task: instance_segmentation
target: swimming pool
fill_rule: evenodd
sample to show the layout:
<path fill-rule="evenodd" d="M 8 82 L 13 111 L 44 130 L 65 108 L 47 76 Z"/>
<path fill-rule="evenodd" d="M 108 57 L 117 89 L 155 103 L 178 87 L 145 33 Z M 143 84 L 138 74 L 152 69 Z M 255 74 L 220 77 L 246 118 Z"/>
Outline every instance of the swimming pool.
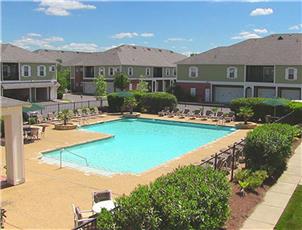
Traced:
<path fill-rule="evenodd" d="M 62 157 L 64 164 L 68 163 L 76 167 L 86 167 L 85 159 L 87 159 L 88 167 L 92 169 L 111 174 L 118 173 L 131 173 L 138 174 L 176 158 L 199 147 L 231 133 L 236 130 L 234 128 L 218 126 L 179 122 L 158 120 L 140 118 L 138 119 L 124 119 L 80 127 L 82 131 L 104 133 L 113 135 L 113 137 L 104 140 L 100 140 L 68 147 L 63 152 Z M 60 150 L 55 150 L 43 154 L 43 160 L 53 160 L 58 161 L 60 158 Z M 71 152 L 78 155 L 70 154 Z"/>

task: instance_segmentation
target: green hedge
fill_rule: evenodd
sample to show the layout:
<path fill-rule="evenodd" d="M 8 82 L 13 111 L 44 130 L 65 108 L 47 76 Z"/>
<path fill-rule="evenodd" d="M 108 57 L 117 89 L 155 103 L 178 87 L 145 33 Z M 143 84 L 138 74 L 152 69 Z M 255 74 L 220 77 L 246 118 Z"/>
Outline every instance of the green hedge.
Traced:
<path fill-rule="evenodd" d="M 254 170 L 260 170 L 258 169 L 266 170 L 270 176 L 274 178 L 278 178 L 286 168 L 286 164 L 287 160 L 291 153 L 291 146 L 294 138 L 300 131 L 297 127 L 286 124 L 266 124 L 256 128 L 248 134 L 246 140 L 246 144 L 244 148 L 244 152 L 246 157 L 247 168 Z"/>
<path fill-rule="evenodd" d="M 274 115 L 274 107 L 270 105 L 263 103 L 269 99 L 267 98 L 261 98 L 253 97 L 251 98 L 239 98 L 232 100 L 230 106 L 231 110 L 235 112 L 236 114 L 239 113 L 240 107 L 250 107 L 252 108 L 254 112 L 254 117 L 253 115 L 252 119 L 258 121 L 259 119 L 263 121 L 265 121 L 265 116 L 268 115 Z M 276 112 L 277 112 L 276 116 L 283 116 L 291 111 L 290 105 L 291 101 L 283 99 L 281 100 L 286 103 L 282 106 L 278 106 Z"/>
<path fill-rule="evenodd" d="M 130 93 L 134 96 L 137 102 L 138 103 L 136 108 L 134 109 L 137 111 L 142 111 L 143 109 L 150 113 L 156 113 L 160 111 L 166 107 L 168 107 L 172 110 L 177 104 L 177 100 L 175 96 L 171 94 L 163 92 L 147 93 L 145 93 L 137 91 L 131 91 Z M 107 96 L 109 107 L 109 111 L 112 112 L 120 112 L 124 101 L 124 97 L 120 96 L 120 94 L 118 93 L 112 93 Z"/>
<path fill-rule="evenodd" d="M 147 111 L 147 112 L 152 113 L 157 113 L 167 107 L 168 107 L 171 109 L 175 108 L 177 104 L 177 100 L 175 96 L 169 93 L 161 92 L 157 92 L 153 93 L 149 93 L 145 94 L 142 98 L 142 104 Z"/>
<path fill-rule="evenodd" d="M 223 173 L 209 168 L 207 169 L 197 166 L 186 166 L 175 170 L 175 171 L 159 178 L 152 184 L 137 187 L 129 196 L 122 196 L 116 200 L 117 208 L 111 213 L 103 209 L 99 215 L 97 222 L 98 228 L 103 230 L 124 229 L 132 230 L 149 229 L 218 229 L 224 225 L 229 215 L 229 209 L 230 185 L 227 179 Z"/>

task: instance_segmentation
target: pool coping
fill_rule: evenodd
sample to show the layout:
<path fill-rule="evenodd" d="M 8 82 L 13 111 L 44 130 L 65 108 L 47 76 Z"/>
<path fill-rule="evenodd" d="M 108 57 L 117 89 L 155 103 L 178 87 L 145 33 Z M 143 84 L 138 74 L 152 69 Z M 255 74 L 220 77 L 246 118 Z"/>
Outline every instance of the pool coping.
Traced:
<path fill-rule="evenodd" d="M 187 123 L 198 126 L 198 125 L 203 126 L 217 126 L 235 129 L 234 131 L 217 139 L 200 146 L 182 154 L 179 156 L 171 159 L 142 172 L 138 173 L 124 172 L 112 172 L 108 171 L 75 164 L 68 162 L 64 162 L 64 167 L 67 167 L 71 169 L 83 172 L 87 175 L 93 174 L 94 175 L 108 176 L 121 175 L 130 175 L 139 177 L 164 167 L 168 167 L 171 162 L 179 160 L 203 148 L 205 148 L 224 138 L 229 136 L 239 131 L 240 130 L 233 126 L 220 125 L 208 124 L 192 122 L 184 120 L 178 121 L 172 120 L 168 120 L 157 118 L 150 118 L 140 117 L 135 119 L 148 120 L 152 121 L 158 120 L 169 123 L 169 122 L 174 123 L 180 123 L 184 124 Z M 82 142 L 52 149 L 49 149 L 39 152 L 39 156 L 37 157 L 40 162 L 52 165 L 57 165 L 61 162 L 55 159 L 43 160 L 43 155 L 56 150 L 67 148 L 76 146 L 95 142 L 109 139 L 114 137 L 115 135 L 104 133 L 100 133 L 106 136 L 101 138 Z M 76 129 L 77 131 L 86 132 L 91 132 L 98 133 L 100 132 L 81 130 L 81 127 L 85 127 L 95 125 L 127 119 L 132 119 L 134 118 L 127 118 L 117 117 L 119 118 L 109 120 L 86 124 L 82 125 Z"/>

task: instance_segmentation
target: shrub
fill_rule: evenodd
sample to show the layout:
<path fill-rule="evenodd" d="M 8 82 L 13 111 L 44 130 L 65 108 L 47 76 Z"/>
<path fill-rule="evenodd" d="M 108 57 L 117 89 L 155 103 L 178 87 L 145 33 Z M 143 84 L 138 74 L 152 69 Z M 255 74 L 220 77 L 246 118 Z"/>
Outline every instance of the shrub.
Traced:
<path fill-rule="evenodd" d="M 29 117 L 28 120 L 28 124 L 30 125 L 37 124 L 37 117 L 31 116 L 33 117 Z"/>
<path fill-rule="evenodd" d="M 64 91 L 62 90 L 58 90 L 57 93 L 57 99 L 62 99 L 63 97 Z"/>
<path fill-rule="evenodd" d="M 257 170 L 262 169 L 267 171 L 269 176 L 274 177 L 279 177 L 286 168 L 286 162 L 291 152 L 291 145 L 295 136 L 297 132 L 297 128 L 286 124 L 265 124 L 267 125 L 260 126 L 254 129 L 252 132 L 248 133 L 246 140 L 246 144 L 244 148 L 244 151 L 246 158 L 247 167 L 253 170 Z"/>
<path fill-rule="evenodd" d="M 133 95 L 134 96 L 137 103 L 136 107 L 135 108 L 136 111 L 141 111 L 143 107 L 142 100 L 142 99 L 146 93 L 146 92 L 141 91 L 137 90 L 132 90 L 134 91 L 130 91 Z"/>
<path fill-rule="evenodd" d="M 294 111 L 302 111 L 302 102 L 298 102 L 292 101 L 289 103 L 289 108 Z"/>
<path fill-rule="evenodd" d="M 112 112 L 120 112 L 122 107 L 124 103 L 124 97 L 122 97 L 117 93 L 112 93 L 108 95 L 107 98 L 109 106 L 109 111 Z"/>
<path fill-rule="evenodd" d="M 246 191 L 247 190 L 252 190 L 252 191 L 261 186 L 265 180 L 268 176 L 267 172 L 264 170 L 258 170 L 253 172 L 253 171 L 246 169 L 238 171 L 235 176 L 235 181 L 239 184 L 242 189 Z"/>
<path fill-rule="evenodd" d="M 274 115 L 274 108 L 272 105 L 266 104 L 264 103 L 269 99 L 267 98 L 263 98 L 254 97 L 250 98 L 239 98 L 232 100 L 230 106 L 232 111 L 234 111 L 237 115 L 240 111 L 240 107 L 250 107 L 254 112 L 252 119 L 258 121 L 259 119 L 263 121 L 265 121 L 266 114 L 267 115 Z M 289 106 L 290 100 L 280 99 L 285 104 L 281 106 L 278 106 L 277 115 L 278 116 L 282 116 L 290 112 L 290 108 Z"/>
<path fill-rule="evenodd" d="M 244 124 L 247 124 L 249 119 L 254 115 L 253 109 L 250 107 L 240 107 L 240 112 L 238 113 L 238 117 L 239 116 L 243 117 L 244 121 Z"/>
<path fill-rule="evenodd" d="M 223 226 L 229 215 L 229 210 L 228 201 L 230 194 L 230 186 L 227 179 L 223 173 L 209 168 L 205 169 L 199 166 L 187 166 L 185 167 L 176 169 L 175 171 L 159 178 L 153 183 L 148 186 L 140 186 L 133 191 L 129 196 L 122 196 L 116 200 L 117 208 L 108 216 L 108 212 L 102 211 L 98 217 L 98 227 L 103 230 L 120 229 L 138 230 L 141 229 L 217 229 Z"/>
<path fill-rule="evenodd" d="M 157 113 L 165 108 L 169 107 L 171 109 L 175 108 L 177 104 L 177 100 L 175 96 L 171 94 L 163 92 L 157 92 L 153 93 L 148 93 L 143 96 L 142 100 L 142 104 L 147 111 L 147 112 L 152 113 Z"/>

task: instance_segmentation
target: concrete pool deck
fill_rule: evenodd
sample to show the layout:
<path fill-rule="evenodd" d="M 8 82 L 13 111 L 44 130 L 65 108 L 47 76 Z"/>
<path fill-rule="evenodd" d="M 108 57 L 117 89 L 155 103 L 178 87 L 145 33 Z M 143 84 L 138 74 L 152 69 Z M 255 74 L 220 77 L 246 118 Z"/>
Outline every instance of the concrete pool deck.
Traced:
<path fill-rule="evenodd" d="M 139 184 L 147 184 L 163 174 L 170 172 L 178 166 L 198 163 L 204 158 L 222 149 L 246 136 L 248 130 L 239 130 L 216 141 L 208 144 L 167 163 L 145 172 L 139 175 L 123 174 L 108 176 L 88 174 L 78 170 L 66 167 L 60 169 L 58 165 L 50 165 L 42 162 L 38 158 L 41 152 L 53 149 L 108 137 L 106 134 L 92 133 L 78 130 L 62 131 L 54 130 L 51 126 L 47 128 L 45 137 L 40 140 L 33 143 L 24 145 L 25 159 L 25 174 L 26 182 L 20 185 L 6 188 L 1 190 L 1 206 L 7 210 L 6 214 L 7 216 L 5 227 L 10 228 L 28 229 L 31 228 L 52 228 L 69 229 L 73 227 L 73 216 L 71 205 L 73 202 L 82 209 L 91 209 L 92 195 L 92 191 L 107 189 L 112 189 L 114 197 L 124 194 L 128 194 Z M 119 116 L 108 115 L 102 118 L 88 120 L 92 123 L 119 119 Z M 159 118 L 165 120 L 187 121 L 199 123 L 216 124 L 210 121 L 200 121 L 185 119 Z M 155 115 L 144 115 L 141 117 L 158 119 L 159 117 Z M 1 147 L 2 157 L 3 158 L 5 148 Z M 228 123 L 228 125 L 234 125 L 234 123 Z M 2 167 L 4 162 L 2 158 Z"/>

